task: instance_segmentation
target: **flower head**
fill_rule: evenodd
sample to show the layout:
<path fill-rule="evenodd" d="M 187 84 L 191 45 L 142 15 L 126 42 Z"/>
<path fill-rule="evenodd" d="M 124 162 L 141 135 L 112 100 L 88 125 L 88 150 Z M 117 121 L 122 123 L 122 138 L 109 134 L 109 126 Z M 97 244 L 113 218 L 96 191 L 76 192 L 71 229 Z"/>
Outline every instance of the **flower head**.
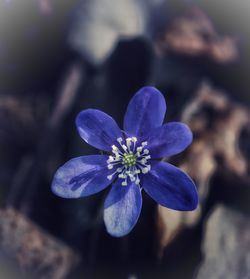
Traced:
<path fill-rule="evenodd" d="M 198 202 L 198 197 L 195 185 L 189 176 L 178 168 L 168 163 L 159 161 L 159 158 L 171 156 L 181 152 L 192 143 L 192 132 L 185 124 L 178 122 L 172 122 L 162 125 L 166 111 L 166 105 L 164 97 L 155 87 L 144 87 L 136 93 L 129 103 L 124 119 L 124 131 L 120 130 L 113 118 L 98 110 L 88 109 L 79 113 L 76 119 L 76 125 L 80 135 L 87 143 L 107 153 L 107 155 L 98 155 L 84 156 L 72 159 L 57 170 L 52 183 L 52 190 L 56 195 L 66 198 L 77 198 L 92 195 L 113 184 L 104 204 L 104 221 L 108 232 L 112 235 L 118 237 L 126 235 L 133 229 L 140 215 L 142 204 L 142 198 L 141 191 L 143 190 L 158 203 L 163 206 L 176 210 L 186 211 L 196 209 Z"/>

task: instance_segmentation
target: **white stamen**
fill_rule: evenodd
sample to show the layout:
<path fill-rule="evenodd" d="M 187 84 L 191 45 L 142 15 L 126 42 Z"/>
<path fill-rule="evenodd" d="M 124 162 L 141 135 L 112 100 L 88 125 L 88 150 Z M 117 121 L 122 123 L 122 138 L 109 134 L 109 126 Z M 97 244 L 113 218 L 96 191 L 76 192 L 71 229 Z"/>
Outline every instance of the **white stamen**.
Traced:
<path fill-rule="evenodd" d="M 130 176 L 131 183 L 132 182 L 133 182 L 137 179 L 133 176 Z"/>
<path fill-rule="evenodd" d="M 112 150 L 114 151 L 118 151 L 118 148 L 114 145 L 112 145 Z"/>
<path fill-rule="evenodd" d="M 108 169 L 111 169 L 109 170 L 113 169 L 113 165 L 109 164 L 108 165 Z"/>
<path fill-rule="evenodd" d="M 143 148 L 142 146 L 138 147 L 137 147 L 136 151 L 137 149 L 137 152 L 142 152 Z"/>
<path fill-rule="evenodd" d="M 140 163 L 145 164 L 147 163 L 147 161 L 144 157 L 143 159 L 139 161 Z"/>
<path fill-rule="evenodd" d="M 110 180 L 112 180 L 113 175 L 112 177 L 112 175 L 108 175 L 107 178 Z"/>
<path fill-rule="evenodd" d="M 110 156 L 109 155 L 109 159 L 106 161 L 109 163 L 114 161 L 114 157 Z"/>
<path fill-rule="evenodd" d="M 132 139 L 131 138 L 127 138 L 126 141 L 127 147 L 130 148 Z"/>
<path fill-rule="evenodd" d="M 127 146 L 126 145 L 122 145 L 122 147 L 124 150 L 125 152 L 127 150 Z"/>
<path fill-rule="evenodd" d="M 119 178 L 126 179 L 127 177 L 127 175 L 123 173 L 122 173 L 118 175 Z"/>
<path fill-rule="evenodd" d="M 137 142 L 137 138 L 136 137 L 132 137 L 132 140 L 135 144 Z"/>
<path fill-rule="evenodd" d="M 121 137 L 116 139 L 118 140 L 117 141 L 121 144 L 121 143 L 123 140 Z"/>
<path fill-rule="evenodd" d="M 148 167 L 146 167 L 142 169 L 142 173 L 145 174 L 149 171 Z"/>

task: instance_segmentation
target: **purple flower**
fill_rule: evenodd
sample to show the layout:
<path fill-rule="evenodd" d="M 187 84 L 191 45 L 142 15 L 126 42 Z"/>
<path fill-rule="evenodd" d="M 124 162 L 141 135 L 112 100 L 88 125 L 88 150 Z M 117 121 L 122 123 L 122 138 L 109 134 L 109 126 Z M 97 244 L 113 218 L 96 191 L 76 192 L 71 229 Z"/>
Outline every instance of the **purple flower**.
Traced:
<path fill-rule="evenodd" d="M 105 151 L 109 155 L 94 155 L 75 158 L 69 161 L 57 170 L 52 185 L 52 190 L 56 195 L 66 198 L 76 198 L 88 196 L 96 193 L 113 184 L 104 204 L 104 221 L 108 232 L 113 236 L 120 237 L 129 233 L 135 225 L 140 215 L 142 204 L 142 189 L 158 203 L 163 206 L 176 210 L 193 210 L 197 207 L 198 199 L 196 188 L 190 177 L 178 168 L 168 163 L 159 161 L 159 158 L 166 157 L 180 153 L 192 143 L 192 133 L 186 125 L 178 122 L 172 122 L 162 125 L 166 110 L 166 104 L 163 95 L 153 87 L 144 87 L 136 93 L 129 103 L 124 119 L 124 131 L 119 128 L 114 119 L 103 112 L 93 109 L 88 109 L 80 112 L 76 119 L 76 125 L 82 139 L 96 148 Z"/>

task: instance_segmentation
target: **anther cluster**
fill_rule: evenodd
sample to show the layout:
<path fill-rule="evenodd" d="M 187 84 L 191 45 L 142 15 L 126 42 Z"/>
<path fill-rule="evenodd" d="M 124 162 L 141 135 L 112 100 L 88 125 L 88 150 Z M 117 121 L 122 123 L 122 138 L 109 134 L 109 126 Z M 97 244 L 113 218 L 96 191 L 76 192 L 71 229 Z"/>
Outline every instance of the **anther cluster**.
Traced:
<path fill-rule="evenodd" d="M 116 168 L 113 174 L 106 176 L 110 181 L 114 175 L 118 173 L 118 178 L 123 179 L 122 183 L 122 187 L 128 185 L 128 179 L 129 179 L 139 186 L 140 182 L 139 174 L 145 174 L 150 171 L 151 167 L 148 161 L 151 157 L 149 153 L 149 150 L 144 147 L 147 146 L 147 142 L 142 142 L 139 146 L 137 143 L 138 141 L 136 137 L 129 137 L 125 139 L 121 138 L 116 139 L 118 143 L 116 147 L 116 145 L 112 145 L 112 153 L 107 161 L 107 165 L 108 169 Z"/>

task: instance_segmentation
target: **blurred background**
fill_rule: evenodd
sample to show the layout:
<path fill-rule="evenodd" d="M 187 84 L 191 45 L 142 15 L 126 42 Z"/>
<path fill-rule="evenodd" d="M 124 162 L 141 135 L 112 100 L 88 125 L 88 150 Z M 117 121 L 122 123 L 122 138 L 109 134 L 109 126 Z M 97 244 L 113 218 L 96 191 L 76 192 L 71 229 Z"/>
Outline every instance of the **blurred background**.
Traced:
<path fill-rule="evenodd" d="M 71 279 L 84 278 L 117 278 L 138 279 L 143 278 L 194 279 L 250 279 L 250 129 L 250 33 L 249 0 L 196 1 L 172 0 L 0 0 L 0 245 L 0 279 L 19 278 Z M 196 181 L 200 199 L 199 208 L 192 212 L 179 212 L 160 207 L 145 194 L 141 216 L 135 228 L 128 236 L 118 239 L 107 235 L 102 218 L 103 201 L 109 189 L 90 197 L 76 200 L 67 200 L 54 196 L 50 189 L 51 181 L 57 168 L 71 158 L 87 154 L 97 154 L 98 151 L 84 143 L 77 133 L 74 120 L 78 112 L 86 108 L 97 108 L 113 116 L 121 126 L 126 107 L 132 95 L 141 87 L 147 85 L 154 85 L 165 95 L 168 106 L 166 121 L 182 121 L 188 124 L 194 133 L 194 143 L 181 155 L 165 159 L 187 172 Z"/>

